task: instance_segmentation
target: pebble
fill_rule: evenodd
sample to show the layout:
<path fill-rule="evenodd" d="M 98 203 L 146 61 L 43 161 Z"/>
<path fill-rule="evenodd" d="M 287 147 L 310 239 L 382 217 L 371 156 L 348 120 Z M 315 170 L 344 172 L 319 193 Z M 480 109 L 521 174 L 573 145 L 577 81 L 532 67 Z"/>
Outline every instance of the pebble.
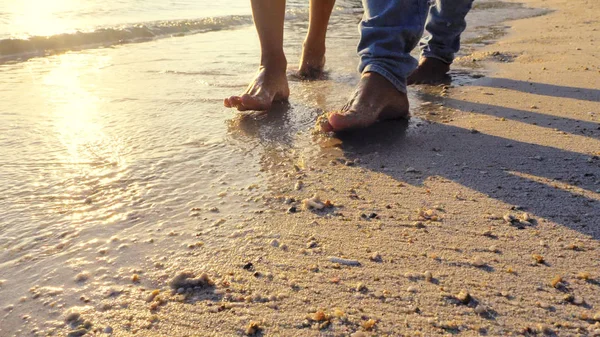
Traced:
<path fill-rule="evenodd" d="M 262 330 L 259 323 L 254 321 L 251 321 L 246 328 L 246 332 L 245 330 L 246 335 L 253 335 L 257 334 L 260 330 Z"/>
<path fill-rule="evenodd" d="M 356 291 L 359 292 L 367 291 L 368 290 L 367 286 L 364 283 L 360 282 L 362 283 L 358 283 L 355 288 Z"/>
<path fill-rule="evenodd" d="M 88 280 L 90 276 L 89 272 L 85 271 L 76 275 L 74 280 L 76 281 L 74 282 L 84 282 Z"/>
<path fill-rule="evenodd" d="M 412 167 L 408 167 L 405 171 L 407 173 L 418 173 L 420 172 L 416 169 Z"/>
<path fill-rule="evenodd" d="M 433 278 L 432 272 L 428 271 L 425 271 L 424 274 L 423 274 L 426 281 L 430 282 Z"/>
<path fill-rule="evenodd" d="M 110 326 L 108 326 L 104 328 L 103 332 L 107 334 L 112 334 L 113 332 L 113 328 Z"/>
<path fill-rule="evenodd" d="M 297 190 L 301 190 L 303 186 L 303 182 L 302 181 L 298 181 L 295 185 L 294 189 Z"/>
<path fill-rule="evenodd" d="M 337 263 L 341 265 L 354 266 L 359 266 L 362 264 L 357 260 L 347 259 L 336 257 L 329 257 L 328 260 L 333 263 Z"/>
<path fill-rule="evenodd" d="M 382 259 L 381 255 L 377 252 L 373 253 L 370 257 L 370 260 L 376 262 L 381 262 L 382 260 Z"/>
<path fill-rule="evenodd" d="M 280 244 L 278 240 L 274 239 L 273 239 L 270 244 L 271 246 L 276 248 L 281 246 L 280 245 Z"/>
<path fill-rule="evenodd" d="M 196 278 L 194 273 L 190 271 L 183 271 L 175 276 L 170 282 L 169 280 L 169 286 L 173 289 L 177 289 L 178 293 L 180 288 L 206 287 L 213 286 L 214 282 L 209 278 L 207 274 L 202 274 Z"/>
<path fill-rule="evenodd" d="M 471 295 L 465 290 L 461 290 L 456 296 L 456 300 L 457 298 L 461 303 L 466 304 L 468 304 L 469 303 L 471 299 Z"/>
<path fill-rule="evenodd" d="M 414 293 L 416 293 L 418 290 L 418 288 L 414 286 L 410 286 L 407 288 L 407 292 Z"/>
<path fill-rule="evenodd" d="M 486 263 L 480 258 L 476 258 L 472 261 L 472 265 L 479 268 L 482 267 L 486 266 Z"/>
<path fill-rule="evenodd" d="M 302 203 L 305 209 L 313 209 L 320 210 L 326 207 L 327 206 L 323 203 L 322 203 L 318 195 L 314 194 L 312 198 L 308 198 L 303 200 Z"/>
<path fill-rule="evenodd" d="M 550 282 L 550 285 L 555 288 L 561 287 L 560 286 L 562 282 L 562 277 L 560 275 L 556 275 Z"/>
<path fill-rule="evenodd" d="M 486 313 L 487 313 L 487 308 L 484 306 L 480 304 L 474 308 L 474 312 L 478 314 L 478 315 L 482 315 Z"/>
<path fill-rule="evenodd" d="M 349 336 L 352 337 L 367 337 L 367 333 L 366 335 L 365 333 L 361 331 L 358 331 L 353 333 Z"/>
<path fill-rule="evenodd" d="M 290 213 L 296 213 L 297 211 L 297 210 L 296 206 L 290 206 L 292 207 L 288 208 L 287 212 Z"/>

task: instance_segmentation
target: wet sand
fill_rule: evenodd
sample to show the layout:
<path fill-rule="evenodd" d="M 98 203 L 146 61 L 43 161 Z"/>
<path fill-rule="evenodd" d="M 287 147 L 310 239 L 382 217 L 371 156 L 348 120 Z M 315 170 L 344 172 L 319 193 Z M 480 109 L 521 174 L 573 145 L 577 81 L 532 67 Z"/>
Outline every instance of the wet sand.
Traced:
<path fill-rule="evenodd" d="M 14 335 L 215 336 L 342 336 L 525 335 L 600 336 L 600 90 L 598 1 L 574 2 L 526 0 L 524 5 L 549 10 L 542 16 L 504 23 L 475 39 L 456 63 L 452 86 L 413 88 L 412 122 L 392 122 L 358 133 L 329 138 L 293 130 L 293 134 L 281 131 L 298 119 L 314 120 L 312 109 L 296 115 L 285 106 L 279 107 L 278 113 L 257 119 L 236 117 L 231 122 L 232 137 L 241 142 L 248 137 L 259 138 L 264 150 L 259 162 L 265 182 L 219 189 L 224 199 L 233 194 L 254 206 L 235 216 L 225 213 L 222 204 L 199 203 L 186 209 L 188 219 L 149 227 L 148 234 L 137 229 L 133 237 L 125 231 L 107 240 L 86 242 L 82 249 L 90 252 L 88 259 L 67 259 L 77 291 L 69 290 L 70 301 L 58 299 L 68 288 L 45 282 L 43 274 L 23 298 L 2 304 L 4 322 L 24 322 Z M 53 313 L 43 324 L 32 324 L 36 314 L 19 311 L 19 306 L 36 304 Z M 323 83 L 295 85 L 305 101 Z M 320 144 L 291 149 L 277 145 L 291 141 Z M 0 288 L 11 289 L 11 275 L 1 274 Z M 345 98 L 330 98 L 325 105 L 336 106 Z M 123 253 L 131 263 L 116 262 Z M 317 195 L 320 200 L 302 201 Z M 141 257 L 126 251 L 143 252 Z"/>

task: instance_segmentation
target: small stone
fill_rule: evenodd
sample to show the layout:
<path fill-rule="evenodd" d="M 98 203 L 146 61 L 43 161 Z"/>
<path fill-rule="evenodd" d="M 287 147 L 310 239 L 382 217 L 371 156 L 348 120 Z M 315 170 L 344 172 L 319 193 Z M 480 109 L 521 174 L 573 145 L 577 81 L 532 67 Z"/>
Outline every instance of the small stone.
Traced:
<path fill-rule="evenodd" d="M 412 167 L 408 167 L 405 171 L 407 173 L 418 173 L 420 172 L 416 169 Z"/>
<path fill-rule="evenodd" d="M 554 332 L 549 326 L 540 323 L 536 326 L 536 330 L 540 333 L 544 334 L 545 335 L 553 335 L 554 333 Z"/>
<path fill-rule="evenodd" d="M 299 181 L 295 184 L 294 189 L 297 190 L 301 190 L 303 186 L 303 182 L 301 181 Z"/>
<path fill-rule="evenodd" d="M 307 243 L 306 248 L 309 249 L 315 248 L 319 245 L 318 244 L 316 241 L 312 240 Z"/>
<path fill-rule="evenodd" d="M 590 278 L 590 273 L 586 272 L 580 272 L 579 274 L 578 272 L 577 278 L 581 280 L 589 280 Z"/>
<path fill-rule="evenodd" d="M 430 282 L 434 279 L 433 278 L 432 272 L 428 271 L 425 271 L 424 274 L 423 274 L 426 281 Z"/>
<path fill-rule="evenodd" d="M 131 278 L 131 279 L 133 283 L 138 283 L 140 280 L 140 278 L 138 274 L 133 274 Z"/>
<path fill-rule="evenodd" d="M 251 322 L 250 322 L 246 328 L 245 334 L 249 336 L 257 334 L 261 329 L 259 322 L 253 321 Z"/>
<path fill-rule="evenodd" d="M 373 319 L 369 319 L 369 320 L 362 322 L 361 325 L 364 329 L 368 331 L 372 330 L 377 323 L 377 321 Z"/>
<path fill-rule="evenodd" d="M 74 280 L 76 281 L 74 282 L 84 282 L 88 280 L 90 276 L 89 272 L 85 271 L 76 275 Z"/>
<path fill-rule="evenodd" d="M 368 290 L 367 286 L 363 283 L 361 282 L 356 285 L 355 290 L 358 292 L 364 292 Z"/>
<path fill-rule="evenodd" d="M 424 222 L 418 221 L 417 221 L 413 223 L 413 226 L 418 229 L 422 229 L 426 227 L 423 223 Z"/>
<path fill-rule="evenodd" d="M 407 288 L 407 292 L 414 293 L 416 293 L 418 290 L 418 288 L 414 286 L 410 286 Z"/>
<path fill-rule="evenodd" d="M 484 306 L 480 304 L 474 308 L 474 312 L 479 315 L 483 315 L 483 314 L 487 313 L 487 308 Z"/>
<path fill-rule="evenodd" d="M 292 207 L 288 208 L 287 212 L 290 213 L 296 213 L 297 211 L 297 207 L 295 206 L 290 206 Z"/>
<path fill-rule="evenodd" d="M 555 288 L 559 288 L 562 282 L 562 277 L 560 275 L 556 275 L 550 282 L 550 285 Z"/>
<path fill-rule="evenodd" d="M 374 253 L 370 256 L 370 260 L 376 262 L 382 262 L 382 258 L 380 254 L 377 252 Z"/>
<path fill-rule="evenodd" d="M 541 264 L 545 263 L 544 257 L 538 254 L 533 254 L 532 257 L 537 264 Z"/>
<path fill-rule="evenodd" d="M 110 326 L 108 326 L 104 328 L 103 332 L 106 334 L 112 334 L 113 332 L 113 328 Z"/>
<path fill-rule="evenodd" d="M 321 322 L 329 320 L 327 316 L 323 311 L 319 310 L 312 315 L 311 319 L 317 322 Z"/>
<path fill-rule="evenodd" d="M 480 258 L 476 258 L 470 263 L 474 266 L 479 268 L 482 267 L 486 266 L 486 263 Z"/>
<path fill-rule="evenodd" d="M 456 295 L 456 299 L 460 301 L 460 302 L 464 304 L 468 304 L 469 303 L 471 299 L 471 295 L 465 290 L 462 290 Z"/>
<path fill-rule="evenodd" d="M 516 219 L 513 215 L 509 214 L 505 214 L 503 217 L 504 221 L 510 224 L 512 224 Z"/>
<path fill-rule="evenodd" d="M 278 240 L 274 239 L 273 239 L 270 244 L 271 246 L 276 248 L 280 247 L 280 244 Z"/>

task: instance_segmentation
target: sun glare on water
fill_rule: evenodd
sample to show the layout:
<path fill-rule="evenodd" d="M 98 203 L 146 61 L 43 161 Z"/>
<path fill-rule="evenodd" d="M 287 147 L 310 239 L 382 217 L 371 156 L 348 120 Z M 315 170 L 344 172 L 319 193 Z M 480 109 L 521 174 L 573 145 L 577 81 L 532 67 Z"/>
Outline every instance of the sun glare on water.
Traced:
<path fill-rule="evenodd" d="M 12 18 L 9 23 L 13 32 L 21 32 L 12 38 L 25 38 L 29 36 L 48 36 L 72 31 L 74 28 L 69 26 L 69 21 L 65 20 L 65 16 L 71 15 L 80 5 L 78 0 L 55 0 L 51 1 L 43 0 L 9 0 L 7 8 L 9 13 L 13 13 Z"/>

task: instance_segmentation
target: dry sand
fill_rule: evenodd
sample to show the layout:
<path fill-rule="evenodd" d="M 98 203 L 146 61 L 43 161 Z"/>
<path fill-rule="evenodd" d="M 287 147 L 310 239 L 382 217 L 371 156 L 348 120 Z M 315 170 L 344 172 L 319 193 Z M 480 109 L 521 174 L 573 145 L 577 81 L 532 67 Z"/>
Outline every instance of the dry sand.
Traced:
<path fill-rule="evenodd" d="M 456 63 L 475 67 L 486 76 L 463 86 L 420 88 L 421 96 L 432 103 L 414 111 L 422 121 L 400 133 L 397 123 L 380 126 L 359 136 L 342 138 L 342 147 L 332 147 L 316 160 L 307 161 L 300 153 L 265 158 L 264 166 L 273 172 L 271 195 L 266 198 L 270 209 L 239 223 L 235 232 L 222 237 L 198 234 L 202 242 L 145 269 L 118 272 L 121 277 L 131 277 L 131 286 L 105 290 L 100 299 L 69 310 L 45 332 L 70 336 L 110 333 L 115 336 L 229 336 L 251 334 L 269 336 L 348 336 L 519 335 L 600 336 L 600 46 L 600 1 L 525 0 L 526 5 L 550 9 L 550 14 L 508 23 L 508 35 Z M 321 210 L 305 210 L 300 201 L 315 194 L 335 205 Z M 211 250 L 211 240 L 228 240 L 230 248 Z M 53 289 L 38 289 L 41 297 Z M 81 275 L 83 283 L 90 275 Z"/>

